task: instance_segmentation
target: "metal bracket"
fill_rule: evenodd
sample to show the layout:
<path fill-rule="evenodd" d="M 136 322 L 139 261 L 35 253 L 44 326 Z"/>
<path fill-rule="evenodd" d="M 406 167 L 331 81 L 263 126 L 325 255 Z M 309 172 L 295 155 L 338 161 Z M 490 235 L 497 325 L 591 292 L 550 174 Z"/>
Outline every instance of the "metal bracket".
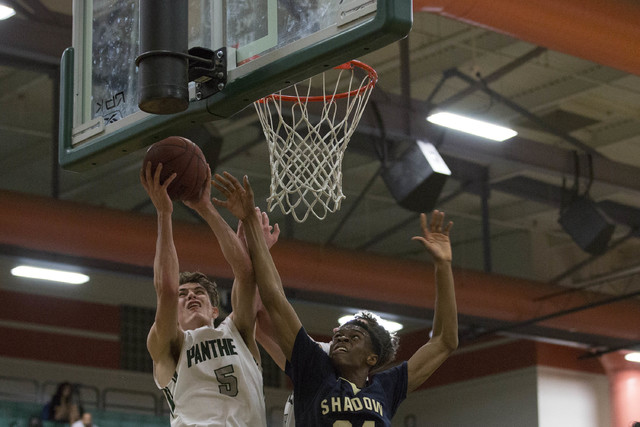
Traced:
<path fill-rule="evenodd" d="M 214 51 L 201 47 L 194 47 L 188 50 L 189 56 L 188 76 L 190 81 L 196 82 L 196 99 L 199 100 L 207 98 L 219 92 L 225 88 L 227 81 L 227 55 L 226 46 Z"/>

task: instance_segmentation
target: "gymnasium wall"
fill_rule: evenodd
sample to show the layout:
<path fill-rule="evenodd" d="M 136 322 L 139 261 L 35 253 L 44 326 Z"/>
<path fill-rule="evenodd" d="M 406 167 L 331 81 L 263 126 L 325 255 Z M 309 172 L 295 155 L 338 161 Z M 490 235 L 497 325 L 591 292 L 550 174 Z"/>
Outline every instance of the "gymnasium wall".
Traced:
<path fill-rule="evenodd" d="M 420 390 L 410 395 L 394 420 L 394 426 L 430 425 L 533 426 L 550 427 L 567 425 L 605 427 L 609 418 L 607 378 L 598 359 L 579 359 L 585 350 L 554 344 L 507 337 L 492 337 L 480 343 L 462 347 L 442 365 Z M 7 378 L 20 378 L 38 381 L 38 387 L 33 398 L 44 403 L 58 382 L 67 380 L 96 388 L 100 402 L 117 406 L 125 402 L 135 402 L 153 412 L 153 405 L 162 405 L 164 401 L 150 374 L 123 369 L 121 353 L 122 341 L 122 306 L 27 292 L 18 292 L 0 289 L 0 381 L 0 394 L 4 392 L 3 385 L 12 384 Z M 277 426 L 288 392 L 287 381 L 282 380 L 283 388 L 266 390 L 269 416 Z M 403 335 L 397 360 L 405 360 L 425 341 L 426 330 Z"/>
<path fill-rule="evenodd" d="M 401 406 L 393 421 L 393 427 L 450 426 L 531 427 L 608 427 L 609 423 L 608 383 L 605 375 L 541 366 L 531 366 L 523 368 L 424 389 L 412 393 Z M 148 395 L 154 395 L 163 403 L 162 396 L 156 388 L 150 374 L 34 361 L 0 357 L 0 394 L 7 391 L 2 386 L 9 383 L 8 378 L 37 379 L 43 387 L 37 399 L 43 403 L 53 391 L 58 381 L 70 380 L 89 386 L 97 386 L 102 394 L 106 391 L 128 390 L 135 393 L 125 394 L 115 392 L 106 394 L 106 408 L 118 408 L 125 398 L 128 403 L 135 403 L 150 412 Z M 281 426 L 282 411 L 289 389 L 266 388 L 265 392 L 268 417 L 271 426 Z M 26 395 L 34 389 L 26 381 L 22 386 Z M 13 392 L 18 391 L 18 386 L 13 382 Z"/>
<path fill-rule="evenodd" d="M 118 369 L 120 365 L 120 325 L 119 307 L 112 305 L 78 301 L 42 295 L 30 294 L 5 290 L 0 290 L 0 342 L 4 343 L 0 348 L 0 356 L 73 364 L 83 366 Z"/>
<path fill-rule="evenodd" d="M 400 408 L 394 419 L 393 427 L 417 427 L 421 426 L 440 427 L 462 426 L 519 427 L 610 427 L 610 414 L 607 376 L 600 374 L 593 374 L 539 366 L 531 367 L 422 390 L 409 396 Z"/>

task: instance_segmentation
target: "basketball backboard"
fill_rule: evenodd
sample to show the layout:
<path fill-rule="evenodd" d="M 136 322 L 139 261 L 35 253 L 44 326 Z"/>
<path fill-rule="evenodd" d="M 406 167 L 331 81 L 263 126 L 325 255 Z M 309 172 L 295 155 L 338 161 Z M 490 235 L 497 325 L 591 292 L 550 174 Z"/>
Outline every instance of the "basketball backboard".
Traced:
<path fill-rule="evenodd" d="M 203 99 L 195 82 L 189 82 L 189 105 L 186 111 L 168 115 L 153 115 L 139 110 L 136 97 L 137 77 L 136 58 L 139 54 L 139 0 L 75 0 L 73 15 L 73 46 L 64 52 L 61 65 L 60 164 L 66 169 L 79 171 L 103 164 L 196 124 L 229 117 L 262 97 L 335 66 L 397 41 L 408 34 L 412 23 L 412 3 L 406 0 L 312 0 L 305 2 L 286 0 L 189 0 L 189 48 L 200 47 L 216 52 L 223 48 L 226 59 L 226 78 L 219 91 Z"/>

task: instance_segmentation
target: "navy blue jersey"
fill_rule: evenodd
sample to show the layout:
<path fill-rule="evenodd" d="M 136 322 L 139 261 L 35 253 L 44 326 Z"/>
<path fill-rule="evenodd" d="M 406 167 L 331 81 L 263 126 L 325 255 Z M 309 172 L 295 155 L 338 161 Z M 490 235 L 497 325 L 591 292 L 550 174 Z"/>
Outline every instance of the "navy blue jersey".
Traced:
<path fill-rule="evenodd" d="M 289 374 L 294 385 L 294 404 L 296 424 L 304 427 L 323 426 L 333 427 L 335 422 L 342 421 L 336 425 L 355 427 L 391 427 L 391 420 L 401 402 L 406 398 L 407 388 L 407 362 L 374 375 L 363 389 L 359 389 L 352 383 L 338 376 L 329 356 L 308 336 L 304 328 L 301 328 L 297 335 L 292 354 Z"/>

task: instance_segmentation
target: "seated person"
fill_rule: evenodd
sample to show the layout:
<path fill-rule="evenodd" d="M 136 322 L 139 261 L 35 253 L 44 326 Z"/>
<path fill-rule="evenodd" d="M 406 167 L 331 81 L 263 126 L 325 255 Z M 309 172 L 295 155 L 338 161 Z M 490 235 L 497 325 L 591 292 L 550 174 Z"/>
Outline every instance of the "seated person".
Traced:
<path fill-rule="evenodd" d="M 74 403 L 73 400 L 74 389 L 72 384 L 66 381 L 58 384 L 56 392 L 52 397 L 43 410 L 43 420 L 54 421 L 69 423 L 73 423 L 79 419 L 81 410 L 78 404 Z"/>

